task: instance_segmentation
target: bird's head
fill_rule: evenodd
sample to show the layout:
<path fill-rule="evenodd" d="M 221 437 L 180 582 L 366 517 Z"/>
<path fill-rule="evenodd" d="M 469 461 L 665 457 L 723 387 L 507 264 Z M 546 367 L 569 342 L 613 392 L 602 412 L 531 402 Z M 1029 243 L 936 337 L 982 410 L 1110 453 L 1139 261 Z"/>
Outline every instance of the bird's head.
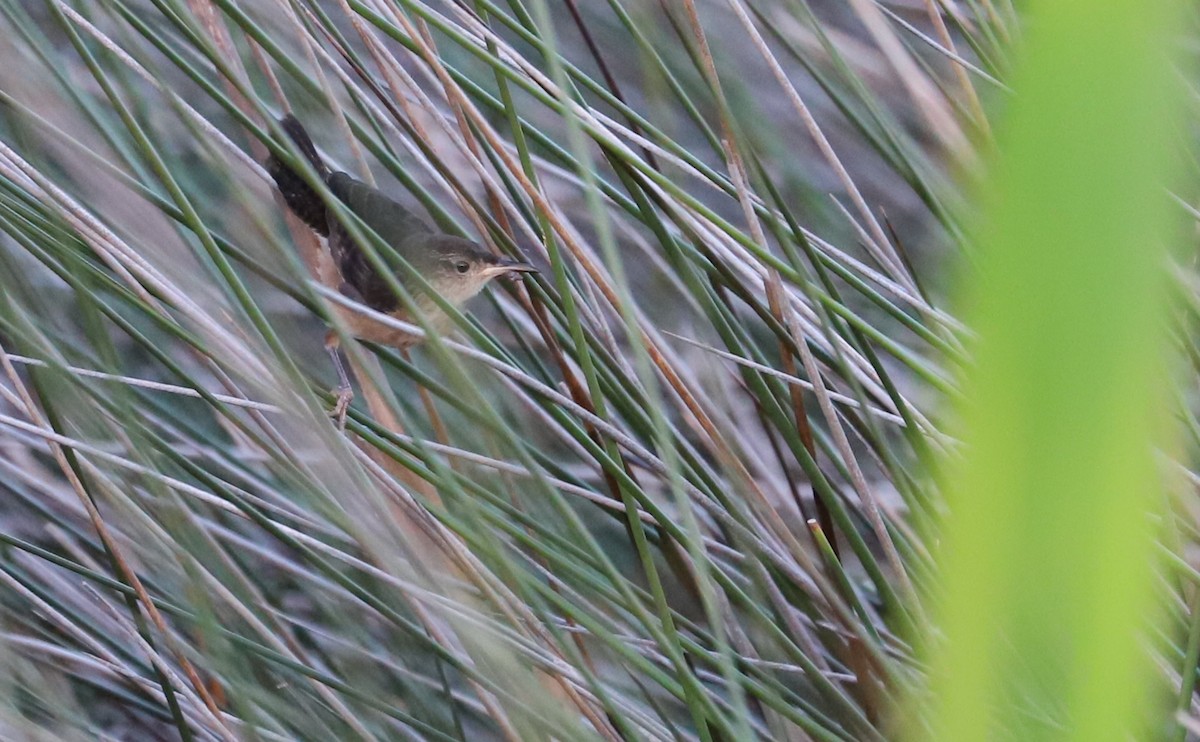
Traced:
<path fill-rule="evenodd" d="M 462 304 L 482 290 L 486 284 L 496 277 L 538 272 L 531 264 L 495 255 L 482 249 L 475 243 L 462 238 L 446 235 L 427 236 L 427 242 L 420 254 L 409 259 L 433 289 L 447 301 L 457 306 Z"/>

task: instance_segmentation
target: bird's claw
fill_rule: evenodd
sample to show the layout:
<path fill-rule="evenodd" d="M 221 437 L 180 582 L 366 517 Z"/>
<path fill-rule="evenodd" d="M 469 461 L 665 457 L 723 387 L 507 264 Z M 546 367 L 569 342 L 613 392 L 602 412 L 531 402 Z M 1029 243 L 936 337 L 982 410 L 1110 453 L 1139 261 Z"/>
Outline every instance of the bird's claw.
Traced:
<path fill-rule="evenodd" d="M 336 399 L 330 415 L 337 428 L 340 432 L 345 430 L 345 425 L 348 412 L 349 406 L 354 397 L 354 391 L 348 386 L 335 389 Z"/>

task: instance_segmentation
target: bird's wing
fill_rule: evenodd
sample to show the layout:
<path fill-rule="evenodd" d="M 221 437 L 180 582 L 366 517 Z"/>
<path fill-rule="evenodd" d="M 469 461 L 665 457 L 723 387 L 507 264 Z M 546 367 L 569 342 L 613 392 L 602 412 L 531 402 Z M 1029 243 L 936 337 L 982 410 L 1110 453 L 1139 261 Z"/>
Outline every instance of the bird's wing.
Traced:
<path fill-rule="evenodd" d="M 380 191 L 340 171 L 327 180 L 331 191 L 387 243 L 398 248 L 413 236 L 432 233 L 427 225 L 418 217 Z M 386 312 L 396 310 L 398 301 L 386 280 L 377 272 L 365 253 L 331 211 L 329 215 L 330 228 L 329 243 L 331 254 L 345 281 L 361 295 L 364 303 L 376 310 Z"/>

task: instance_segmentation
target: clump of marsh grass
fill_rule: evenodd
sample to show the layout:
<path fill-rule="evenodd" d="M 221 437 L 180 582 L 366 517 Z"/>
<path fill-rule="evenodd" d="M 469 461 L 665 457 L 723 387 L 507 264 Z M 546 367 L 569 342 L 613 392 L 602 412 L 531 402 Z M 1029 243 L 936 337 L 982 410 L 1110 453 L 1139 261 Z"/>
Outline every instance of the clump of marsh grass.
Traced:
<path fill-rule="evenodd" d="M 922 681 L 912 643 L 928 625 L 932 522 L 943 508 L 932 472 L 957 447 L 941 421 L 969 335 L 940 299 L 938 262 L 965 244 L 956 178 L 974 168 L 991 133 L 982 100 L 1001 95 L 1015 18 L 1008 3 L 968 2 L 945 16 L 862 2 L 810 6 L 806 0 L 655 3 L 156 0 L 0 2 L 7 41 L 0 71 L 0 397 L 0 527 L 7 727 L 78 738 L 425 739 L 887 739 L 894 731 L 888 706 Z M 494 289 L 411 355 L 345 340 L 359 393 L 343 435 L 326 418 L 333 376 L 319 337 L 345 299 L 329 288 L 314 238 L 286 217 L 260 164 L 270 151 L 289 154 L 275 120 L 294 110 L 331 161 L 427 214 L 430 222 L 538 264 L 538 278 Z M 1193 675 L 1197 655 L 1172 638 L 1163 657 Z"/>

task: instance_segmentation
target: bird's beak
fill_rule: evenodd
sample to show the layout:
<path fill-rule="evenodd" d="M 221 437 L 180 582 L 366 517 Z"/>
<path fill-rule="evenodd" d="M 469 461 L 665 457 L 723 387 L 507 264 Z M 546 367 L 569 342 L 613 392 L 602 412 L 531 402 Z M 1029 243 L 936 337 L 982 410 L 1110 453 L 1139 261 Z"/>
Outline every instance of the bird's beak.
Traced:
<path fill-rule="evenodd" d="M 489 277 L 507 274 L 526 273 L 539 273 L 538 269 L 528 263 L 508 258 L 499 258 L 496 263 L 484 269 L 483 273 Z"/>

